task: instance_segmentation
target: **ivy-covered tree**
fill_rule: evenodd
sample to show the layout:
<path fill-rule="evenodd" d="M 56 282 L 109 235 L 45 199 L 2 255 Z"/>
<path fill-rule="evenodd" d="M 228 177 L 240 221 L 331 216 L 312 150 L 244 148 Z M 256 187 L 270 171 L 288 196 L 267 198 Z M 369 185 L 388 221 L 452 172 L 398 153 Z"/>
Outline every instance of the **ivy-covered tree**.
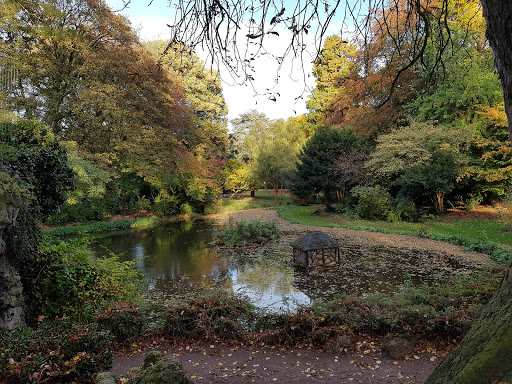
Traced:
<path fill-rule="evenodd" d="M 67 164 L 67 155 L 65 150 L 55 138 L 51 130 L 36 121 L 20 121 L 15 123 L 5 122 L 0 125 L 0 165 L 24 187 L 28 190 L 32 197 L 31 202 L 32 213 L 44 217 L 56 210 L 65 202 L 67 192 L 74 188 L 74 174 L 72 170 Z"/>

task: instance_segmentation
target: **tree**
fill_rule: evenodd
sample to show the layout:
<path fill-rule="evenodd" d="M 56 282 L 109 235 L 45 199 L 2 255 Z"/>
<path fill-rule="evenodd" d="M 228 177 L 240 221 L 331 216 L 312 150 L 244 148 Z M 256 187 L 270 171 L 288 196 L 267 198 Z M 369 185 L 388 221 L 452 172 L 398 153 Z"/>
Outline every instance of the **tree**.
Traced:
<path fill-rule="evenodd" d="M 337 159 L 333 162 L 331 169 L 333 178 L 337 184 L 338 201 L 341 202 L 345 197 L 346 190 L 363 182 L 366 175 L 366 171 L 364 166 L 369 157 L 366 153 L 356 149 L 351 149 L 340 154 Z"/>
<path fill-rule="evenodd" d="M 9 174 L 16 179 L 20 185 L 26 187 L 32 196 L 31 203 L 32 215 L 40 215 L 44 218 L 60 207 L 65 201 L 67 192 L 74 188 L 73 170 L 66 164 L 67 156 L 66 151 L 55 138 L 51 131 L 37 121 L 19 121 L 14 123 L 4 122 L 0 127 L 0 166 Z"/>
<path fill-rule="evenodd" d="M 219 75 L 216 70 L 206 68 L 204 63 L 195 52 L 185 45 L 158 40 L 144 43 L 144 46 L 163 67 L 178 79 L 183 87 L 185 99 L 190 103 L 196 118 L 196 124 L 200 125 L 199 134 L 201 143 L 209 150 L 222 152 L 226 150 L 227 142 L 227 107 L 222 94 L 222 88 Z"/>
<path fill-rule="evenodd" d="M 266 184 L 270 184 L 274 190 L 274 199 L 277 204 L 279 189 L 283 189 L 286 180 L 294 170 L 298 152 L 301 148 L 305 140 L 303 132 L 299 130 L 293 119 L 286 121 L 281 119 L 274 122 L 270 123 L 266 131 L 261 137 L 256 150 L 253 165 L 256 174 L 259 180 Z"/>
<path fill-rule="evenodd" d="M 340 36 L 334 35 L 326 38 L 323 49 L 319 52 L 318 56 L 314 62 L 313 73 L 316 79 L 316 86 L 312 91 L 311 95 L 307 103 L 308 110 L 310 111 L 309 118 L 318 123 L 325 123 L 333 124 L 343 122 L 348 106 L 340 107 L 341 100 L 342 98 L 344 103 L 349 104 L 347 97 L 349 92 L 345 86 L 345 79 L 352 73 L 357 71 L 357 66 L 355 62 L 355 58 L 357 50 L 354 46 L 345 41 Z"/>
<path fill-rule="evenodd" d="M 242 114 L 237 118 L 232 120 L 233 132 L 231 136 L 231 150 L 235 158 L 249 165 L 253 162 L 257 154 L 260 141 L 264 138 L 265 132 L 268 132 L 270 122 L 264 114 L 252 109 L 251 111 Z M 255 196 L 255 190 L 260 187 L 261 181 L 253 168 L 249 167 L 247 178 L 248 177 L 251 192 L 251 196 Z"/>
<path fill-rule="evenodd" d="M 356 134 L 353 129 L 348 128 L 340 129 L 336 129 L 326 126 L 317 130 L 298 155 L 297 170 L 291 184 L 291 189 L 294 194 L 300 198 L 307 199 L 314 194 L 323 193 L 324 200 L 327 207 L 330 208 L 334 198 L 337 194 L 339 186 L 333 174 L 333 163 L 344 153 L 356 150 L 361 150 L 362 146 L 362 141 Z"/>
<path fill-rule="evenodd" d="M 457 177 L 461 175 L 467 160 L 463 153 L 470 137 L 467 131 L 446 129 L 441 126 L 434 126 L 431 121 L 421 123 L 412 121 L 409 125 L 378 137 L 375 150 L 371 155 L 366 167 L 373 176 L 383 183 L 399 188 L 399 193 L 420 203 L 422 198 L 429 195 L 437 211 L 443 211 L 445 194 L 451 192 L 455 186 Z"/>
<path fill-rule="evenodd" d="M 161 176 L 162 172 L 176 169 L 178 158 L 199 140 L 198 130 L 191 123 L 192 114 L 183 98 L 183 91 L 172 74 L 161 69 L 153 58 L 142 46 L 124 18 L 112 13 L 102 0 L 44 0 L 25 6 L 19 2 L 8 0 L 6 9 L 15 9 L 0 19 L 0 32 L 3 38 L 0 49 L 15 60 L 20 69 L 18 87 L 9 100 L 8 107 L 26 117 L 37 118 L 48 125 L 59 138 L 74 141 L 104 167 L 117 167 L 118 171 L 132 171 L 153 180 Z"/>

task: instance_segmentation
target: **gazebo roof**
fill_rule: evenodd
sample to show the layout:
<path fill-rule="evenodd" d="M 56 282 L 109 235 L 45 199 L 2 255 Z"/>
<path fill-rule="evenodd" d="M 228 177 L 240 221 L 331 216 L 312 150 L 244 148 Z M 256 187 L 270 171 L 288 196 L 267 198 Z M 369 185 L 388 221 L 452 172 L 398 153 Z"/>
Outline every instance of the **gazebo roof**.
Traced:
<path fill-rule="evenodd" d="M 292 247 L 303 251 L 307 251 L 316 249 L 341 247 L 342 246 L 333 239 L 324 233 L 319 231 L 312 231 L 314 232 L 309 232 L 292 243 L 291 244 Z"/>

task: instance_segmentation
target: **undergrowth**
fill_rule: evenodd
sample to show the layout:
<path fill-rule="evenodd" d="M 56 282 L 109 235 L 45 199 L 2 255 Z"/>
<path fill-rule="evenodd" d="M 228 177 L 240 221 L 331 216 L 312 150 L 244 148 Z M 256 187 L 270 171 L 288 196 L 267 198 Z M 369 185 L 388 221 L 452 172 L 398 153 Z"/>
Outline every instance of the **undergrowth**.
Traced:
<path fill-rule="evenodd" d="M 83 324 L 67 319 L 61 319 L 56 321 L 45 321 L 40 323 L 38 329 L 33 329 L 25 327 L 14 333 L 0 333 L 0 382 L 11 384 L 40 383 L 67 383 L 76 382 L 80 383 L 91 382 L 93 376 L 97 373 L 110 369 L 113 359 L 113 352 L 111 348 L 111 335 L 107 332 L 103 331 L 95 324 Z"/>
<path fill-rule="evenodd" d="M 325 343 L 341 335 L 364 336 L 383 336 L 390 334 L 417 339 L 458 338 L 465 333 L 498 284 L 497 278 L 490 276 L 476 278 L 472 277 L 461 277 L 433 286 L 407 286 L 399 293 L 392 295 L 375 295 L 367 297 L 360 297 L 356 295 L 338 295 L 327 301 L 320 302 L 310 307 L 303 307 L 293 314 L 264 313 L 249 304 L 246 299 L 223 292 L 210 292 L 206 294 L 196 294 L 191 300 L 177 302 L 167 308 L 165 331 L 169 336 L 207 340 L 230 339 L 259 341 L 267 344 L 294 345 L 301 343 L 310 343 L 319 348 L 323 347 Z"/>

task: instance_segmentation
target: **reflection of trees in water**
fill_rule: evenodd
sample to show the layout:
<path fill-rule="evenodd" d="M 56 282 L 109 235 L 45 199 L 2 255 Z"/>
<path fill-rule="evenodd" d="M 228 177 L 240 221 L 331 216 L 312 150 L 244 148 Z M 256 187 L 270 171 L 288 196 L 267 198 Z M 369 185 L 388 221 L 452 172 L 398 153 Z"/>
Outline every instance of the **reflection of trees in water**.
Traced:
<path fill-rule="evenodd" d="M 277 300 L 298 297 L 304 294 L 313 299 L 326 298 L 335 293 L 348 293 L 365 294 L 377 292 L 391 293 L 399 291 L 407 279 L 414 284 L 430 283 L 469 270 L 437 255 L 426 252 L 399 250 L 391 248 L 353 247 L 343 247 L 341 265 L 331 269 L 318 268 L 310 270 L 295 268 L 291 262 L 292 249 L 283 241 L 266 247 L 219 249 L 210 245 L 214 238 L 214 226 L 204 222 L 189 222 L 183 224 L 169 225 L 117 235 L 98 240 L 99 244 L 106 246 L 116 253 L 125 252 L 123 259 L 137 259 L 137 267 L 143 271 L 150 288 L 169 293 L 185 292 L 201 287 L 205 288 L 222 287 L 230 290 L 239 289 L 258 300 L 264 296 Z"/>

